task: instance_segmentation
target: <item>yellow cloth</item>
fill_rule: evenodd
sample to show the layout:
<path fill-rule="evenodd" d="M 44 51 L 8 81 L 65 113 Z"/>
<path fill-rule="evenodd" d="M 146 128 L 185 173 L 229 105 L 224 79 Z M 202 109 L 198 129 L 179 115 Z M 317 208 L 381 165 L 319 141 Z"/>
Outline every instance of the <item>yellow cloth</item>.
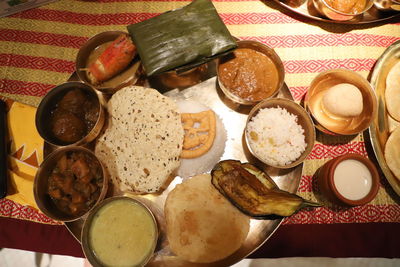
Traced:
<path fill-rule="evenodd" d="M 43 149 L 44 141 L 37 132 L 35 125 L 35 118 L 36 108 L 20 103 L 7 100 L 8 111 L 7 115 L 8 137 L 10 148 L 8 158 L 8 176 L 8 193 L 7 198 L 22 205 L 28 205 L 37 209 L 33 194 L 33 185 L 36 172 L 43 159 Z"/>

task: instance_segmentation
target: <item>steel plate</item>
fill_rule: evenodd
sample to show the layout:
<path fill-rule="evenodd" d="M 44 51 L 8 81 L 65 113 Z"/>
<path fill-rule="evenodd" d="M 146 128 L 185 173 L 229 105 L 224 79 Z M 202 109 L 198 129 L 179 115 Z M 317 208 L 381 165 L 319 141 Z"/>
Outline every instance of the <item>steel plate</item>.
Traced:
<path fill-rule="evenodd" d="M 385 102 L 386 77 L 389 71 L 396 62 L 400 61 L 400 41 L 397 41 L 387 48 L 375 65 L 371 77 L 371 85 L 374 87 L 378 102 L 377 115 L 373 121 L 369 129 L 370 137 L 372 146 L 378 162 L 386 178 L 396 193 L 400 196 L 400 179 L 397 179 L 393 174 L 386 163 L 384 156 L 384 149 L 387 140 L 393 127 L 394 120 L 388 115 Z"/>
<path fill-rule="evenodd" d="M 313 5 L 312 0 L 273 0 L 287 9 L 292 11 L 303 16 L 310 18 L 314 20 L 342 24 L 364 24 L 385 21 L 396 17 L 400 18 L 400 12 L 396 12 L 380 11 L 374 6 L 370 9 L 363 15 L 358 16 L 353 19 L 346 21 L 337 21 L 326 18 L 319 14 Z"/>
<path fill-rule="evenodd" d="M 277 169 L 264 165 L 253 157 L 248 150 L 244 141 L 243 133 L 246 122 L 247 116 L 250 111 L 251 107 L 235 104 L 225 96 L 219 87 L 215 75 L 215 66 L 213 62 L 209 68 L 211 74 L 206 76 L 213 76 L 198 84 L 183 90 L 174 89 L 164 94 L 173 98 L 178 97 L 198 101 L 207 106 L 213 109 L 216 114 L 222 119 L 227 132 L 227 140 L 224 153 L 221 159 L 235 159 L 256 164 L 270 175 L 281 189 L 294 193 L 297 191 L 301 179 L 303 164 L 290 169 Z M 134 195 L 128 192 L 124 193 L 125 196 L 136 198 L 146 203 L 154 214 L 157 220 L 160 231 L 159 239 L 154 256 L 147 265 L 150 266 L 229 266 L 239 261 L 249 255 L 266 242 L 279 226 L 281 224 L 282 218 L 267 220 L 250 219 L 250 230 L 246 239 L 240 249 L 228 257 L 222 260 L 208 264 L 196 264 L 183 261 L 172 253 L 169 248 L 165 232 L 164 205 L 167 195 L 177 184 L 181 183 L 183 179 L 177 175 L 165 191 L 160 194 Z M 79 242 L 81 242 L 81 234 L 84 218 L 79 220 L 65 223 L 66 227 Z M 285 84 L 276 97 L 293 99 L 288 87 Z M 147 81 L 144 85 L 155 87 L 160 91 L 165 91 L 166 89 L 156 83 L 152 84 Z M 72 75 L 71 80 L 76 79 L 76 76 Z"/>

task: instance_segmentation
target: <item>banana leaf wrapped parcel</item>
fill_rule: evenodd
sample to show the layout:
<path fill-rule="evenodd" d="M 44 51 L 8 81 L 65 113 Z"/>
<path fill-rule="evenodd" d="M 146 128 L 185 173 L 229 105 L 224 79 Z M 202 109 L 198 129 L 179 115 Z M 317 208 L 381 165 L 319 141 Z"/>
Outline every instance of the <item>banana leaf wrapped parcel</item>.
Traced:
<path fill-rule="evenodd" d="M 219 16 L 215 8 L 210 0 L 196 0 L 189 4 L 179 9 L 172 10 L 150 19 L 134 24 L 127 26 L 128 31 L 137 47 L 138 53 L 141 59 L 145 72 L 149 76 L 172 70 L 179 72 L 187 70 L 205 63 L 215 58 L 230 52 L 237 47 L 235 40 L 231 35 Z"/>

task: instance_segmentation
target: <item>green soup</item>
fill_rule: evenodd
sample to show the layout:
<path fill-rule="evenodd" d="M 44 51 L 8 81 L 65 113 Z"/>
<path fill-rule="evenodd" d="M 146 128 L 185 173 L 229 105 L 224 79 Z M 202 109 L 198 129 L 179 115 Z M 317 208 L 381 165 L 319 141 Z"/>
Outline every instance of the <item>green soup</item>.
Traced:
<path fill-rule="evenodd" d="M 97 259 L 105 266 L 139 266 L 143 265 L 149 256 L 154 250 L 156 239 L 157 230 L 152 216 L 145 207 L 133 201 L 126 199 L 120 199 L 111 202 L 100 208 L 94 216 L 89 232 L 89 244 Z"/>

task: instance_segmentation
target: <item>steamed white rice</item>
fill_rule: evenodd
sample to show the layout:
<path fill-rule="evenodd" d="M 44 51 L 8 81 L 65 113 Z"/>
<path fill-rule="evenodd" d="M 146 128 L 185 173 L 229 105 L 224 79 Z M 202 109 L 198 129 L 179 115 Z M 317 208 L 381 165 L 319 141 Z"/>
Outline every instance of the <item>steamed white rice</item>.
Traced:
<path fill-rule="evenodd" d="M 249 144 L 254 153 L 263 161 L 271 165 L 280 166 L 284 166 L 289 164 L 298 159 L 305 150 L 307 145 L 305 141 L 304 130 L 297 122 L 298 119 L 296 115 L 289 113 L 286 109 L 278 107 L 276 108 L 270 108 L 260 109 L 257 115 L 253 117 L 246 128 L 246 132 L 249 142 Z"/>

